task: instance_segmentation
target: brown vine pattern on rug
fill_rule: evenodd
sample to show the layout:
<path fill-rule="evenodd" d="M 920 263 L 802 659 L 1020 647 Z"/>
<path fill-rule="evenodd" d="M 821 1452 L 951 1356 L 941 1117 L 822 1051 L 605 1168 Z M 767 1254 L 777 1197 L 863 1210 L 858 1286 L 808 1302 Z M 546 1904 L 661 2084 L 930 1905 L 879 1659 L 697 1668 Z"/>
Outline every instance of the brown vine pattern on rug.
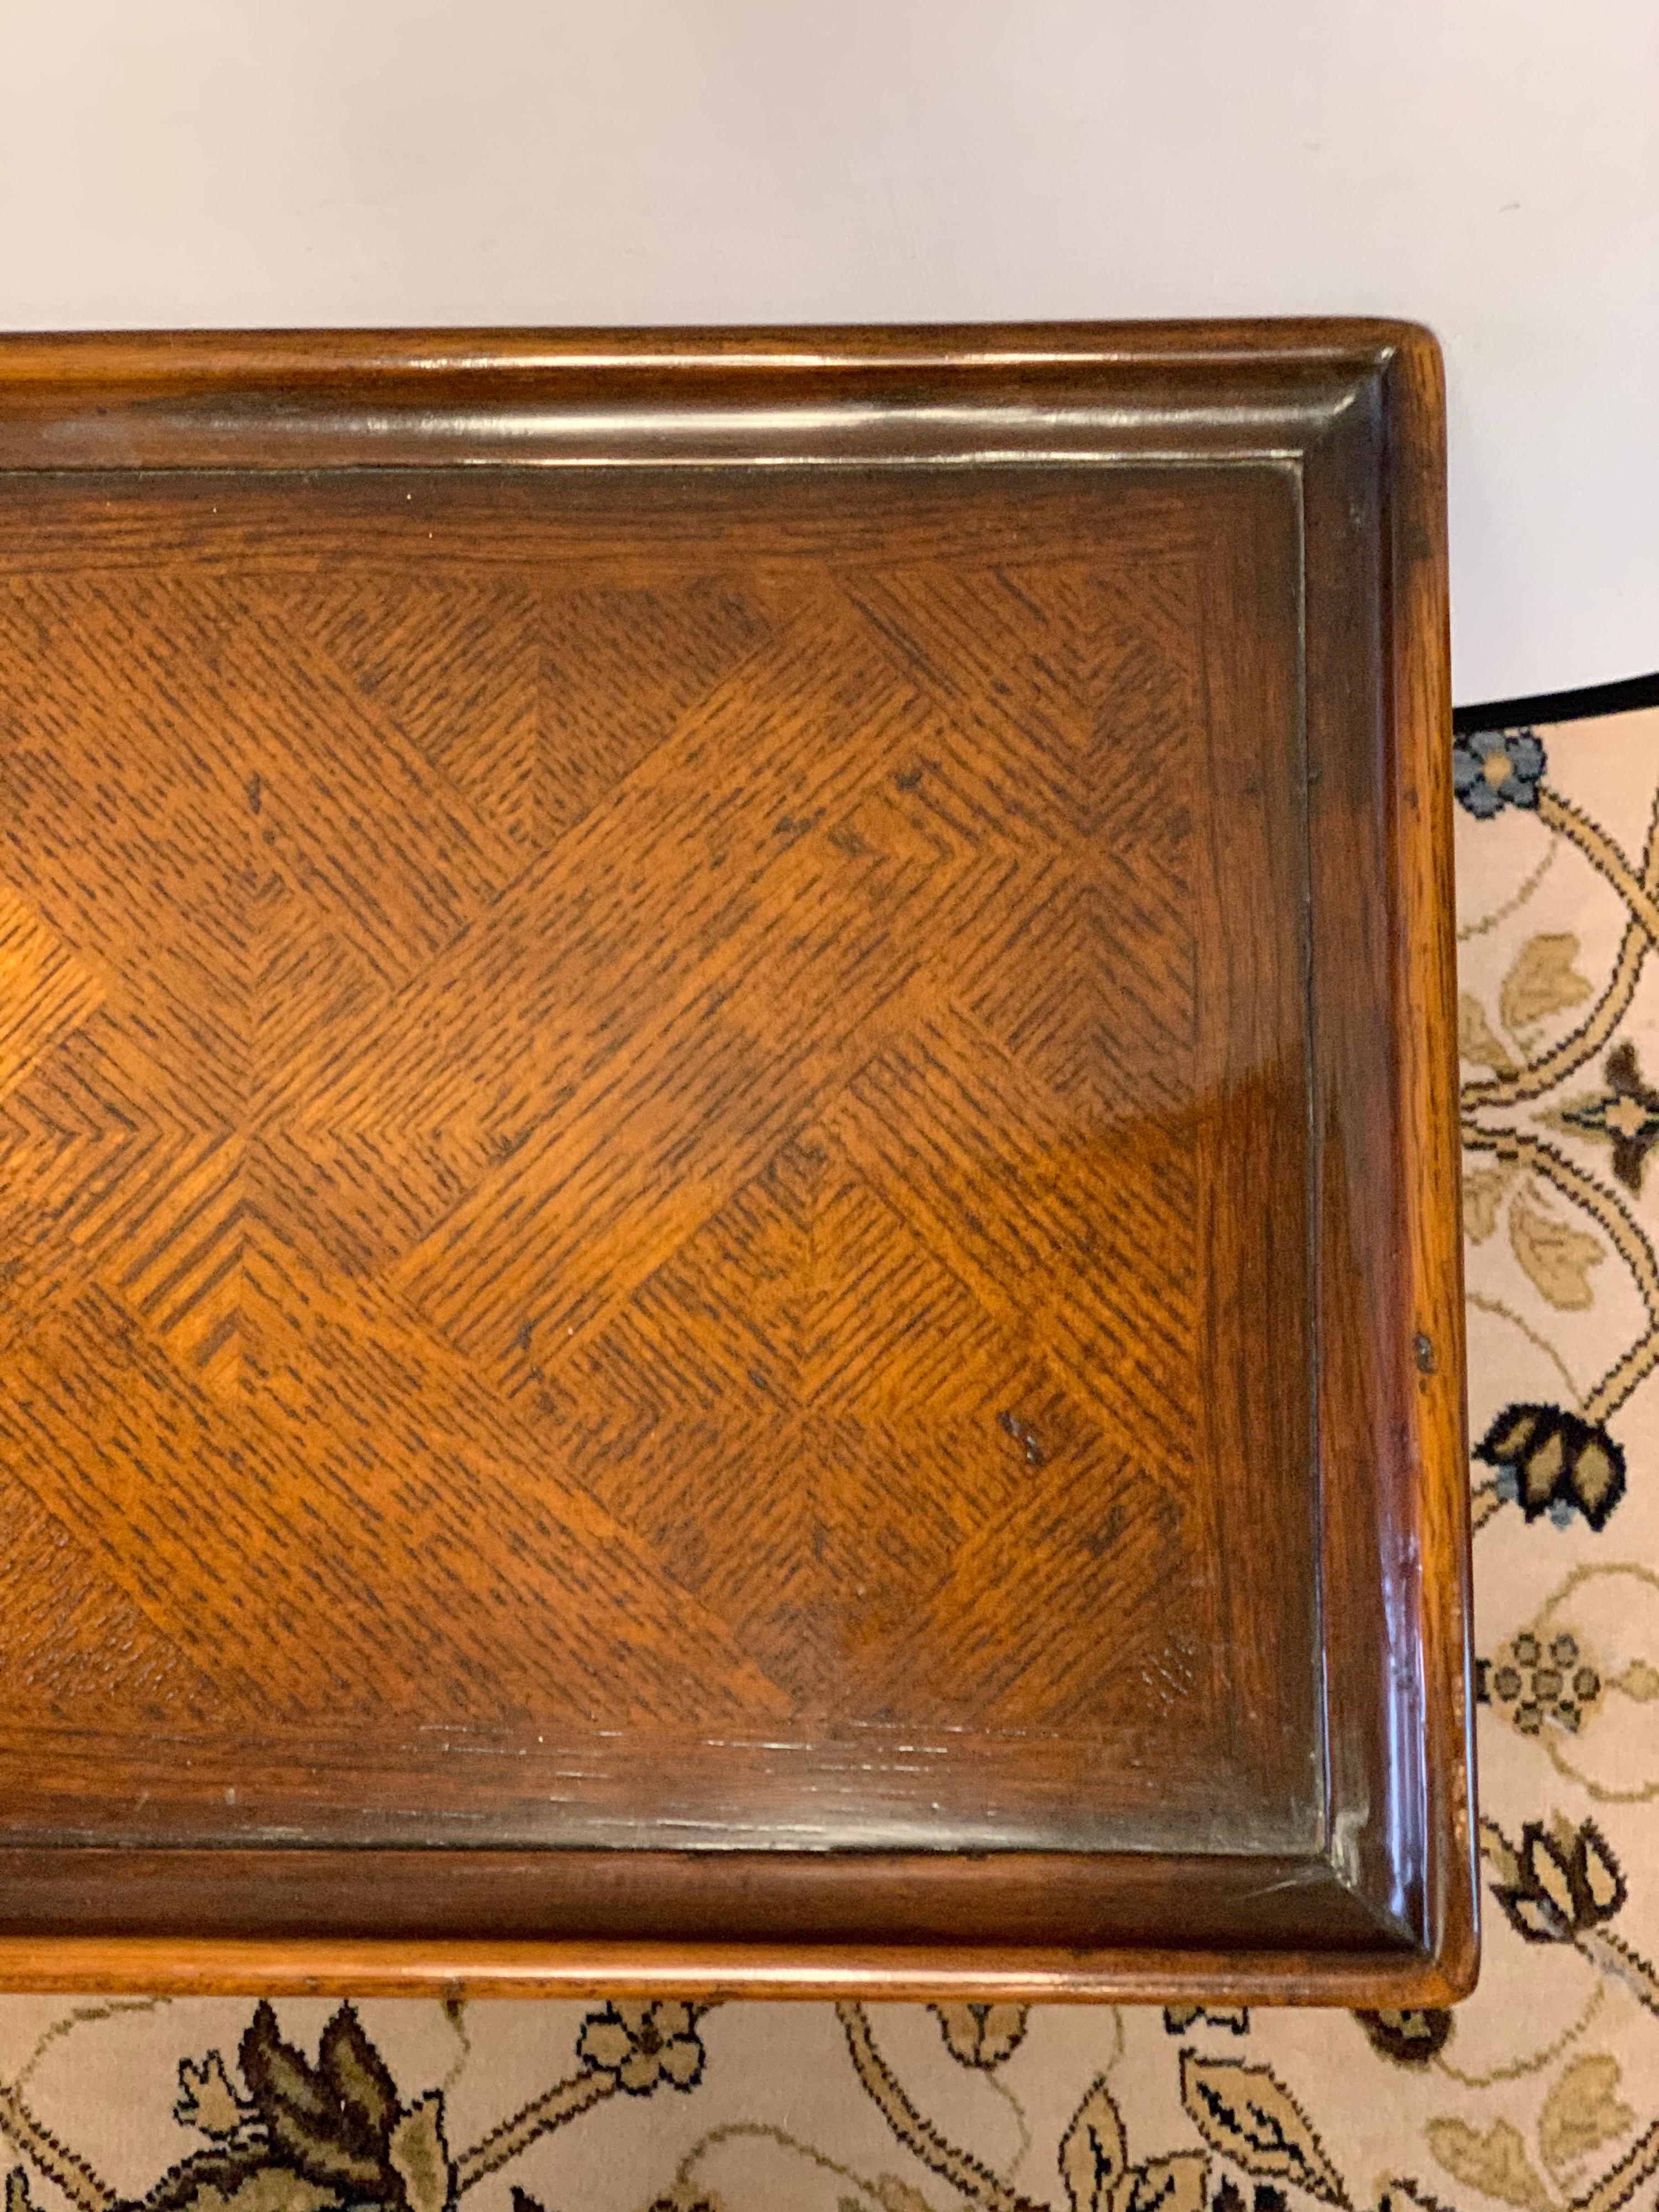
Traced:
<path fill-rule="evenodd" d="M 1487 731 L 1456 740 L 1462 1051 L 1486 1937 L 1483 1985 L 1466 2008 L 1321 2015 L 1222 2007 L 1067 2009 L 969 2002 L 926 2008 L 606 2002 L 507 2006 L 192 2002 L 0 2003 L 0 2130 L 12 2147 L 5 2212 L 1650 2212 L 1659 2185 L 1659 712 L 1540 732 Z"/>

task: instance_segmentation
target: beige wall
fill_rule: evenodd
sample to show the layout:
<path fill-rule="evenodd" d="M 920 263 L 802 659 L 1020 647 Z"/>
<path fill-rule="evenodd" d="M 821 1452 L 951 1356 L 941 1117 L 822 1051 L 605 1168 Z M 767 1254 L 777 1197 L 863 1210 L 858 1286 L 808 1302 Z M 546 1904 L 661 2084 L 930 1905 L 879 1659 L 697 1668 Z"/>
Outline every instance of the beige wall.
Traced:
<path fill-rule="evenodd" d="M 0 0 L 0 326 L 965 318 L 1376 309 L 1430 320 L 1447 343 L 1453 392 L 1455 612 L 1458 696 L 1472 699 L 1613 678 L 1659 666 L 1659 9 L 1655 0 Z"/>

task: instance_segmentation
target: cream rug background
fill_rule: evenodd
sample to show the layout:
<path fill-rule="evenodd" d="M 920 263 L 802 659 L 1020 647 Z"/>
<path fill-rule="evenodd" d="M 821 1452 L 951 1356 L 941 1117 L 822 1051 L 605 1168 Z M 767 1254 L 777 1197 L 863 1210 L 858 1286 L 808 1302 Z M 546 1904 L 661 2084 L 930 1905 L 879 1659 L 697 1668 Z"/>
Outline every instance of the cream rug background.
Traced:
<path fill-rule="evenodd" d="M 0 2127 L 14 2148 L 6 2212 L 108 2212 L 123 2202 L 205 2212 L 316 2212 L 348 2204 L 433 2212 L 463 2197 L 473 2212 L 918 2212 L 1037 2205 L 1072 2212 L 1288 2212 L 1291 2205 L 1611 2212 L 1659 2188 L 1659 709 L 1457 743 L 1460 939 L 1477 1598 L 1486 1949 L 1480 1992 L 1453 2015 L 1050 2008 L 508 2005 L 289 2002 L 20 1999 L 0 2001 Z"/>

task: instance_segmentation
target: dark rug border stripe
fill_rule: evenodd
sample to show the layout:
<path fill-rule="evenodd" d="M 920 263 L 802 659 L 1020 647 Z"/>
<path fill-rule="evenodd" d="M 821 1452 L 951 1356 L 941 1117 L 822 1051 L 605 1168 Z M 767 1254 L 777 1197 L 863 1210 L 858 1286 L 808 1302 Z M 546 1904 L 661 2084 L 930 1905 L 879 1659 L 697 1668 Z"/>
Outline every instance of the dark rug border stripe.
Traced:
<path fill-rule="evenodd" d="M 1659 673 L 1592 686 L 1455 708 L 1453 719 L 1455 732 L 1462 734 L 1583 719 L 1659 705 Z"/>

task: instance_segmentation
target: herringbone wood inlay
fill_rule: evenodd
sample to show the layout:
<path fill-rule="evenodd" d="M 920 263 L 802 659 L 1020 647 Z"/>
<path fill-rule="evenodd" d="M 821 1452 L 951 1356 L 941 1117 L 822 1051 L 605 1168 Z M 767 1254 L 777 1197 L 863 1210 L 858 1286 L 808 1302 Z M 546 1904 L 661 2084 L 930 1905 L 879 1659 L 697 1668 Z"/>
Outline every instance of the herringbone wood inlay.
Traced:
<path fill-rule="evenodd" d="M 544 542 L 521 526 L 510 558 L 434 501 L 428 560 L 332 556 L 326 494 L 180 493 L 198 538 L 148 564 L 100 549 L 95 505 L 53 519 L 79 550 L 0 576 L 6 726 L 0 769 L 0 1165 L 4 1170 L 0 1453 L 20 1510 L 47 1528 L 48 1590 L 8 1624 L 6 1695 L 45 1723 L 101 1729 L 117 1709 L 187 1737 L 459 1729 L 526 1744 L 873 1737 L 1072 1741 L 1103 1788 L 1160 1710 L 1207 1729 L 1225 1614 L 1206 1413 L 1205 1176 L 1197 910 L 1218 896 L 1197 544 L 1139 526 L 1132 505 L 1028 483 L 960 519 L 954 546 L 890 487 L 811 506 L 796 530 L 703 542 L 617 514 L 598 550 L 546 501 Z"/>

